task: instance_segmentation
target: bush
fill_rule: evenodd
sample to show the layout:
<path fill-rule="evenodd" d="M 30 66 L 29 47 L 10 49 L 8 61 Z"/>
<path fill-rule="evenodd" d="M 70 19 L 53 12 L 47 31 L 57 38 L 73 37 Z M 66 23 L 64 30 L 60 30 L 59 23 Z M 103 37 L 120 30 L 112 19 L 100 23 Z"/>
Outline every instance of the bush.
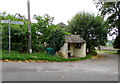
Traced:
<path fill-rule="evenodd" d="M 120 50 L 118 50 L 117 53 L 120 54 Z"/>
<path fill-rule="evenodd" d="M 56 29 L 58 30 L 53 30 L 51 35 L 48 40 L 47 45 L 48 43 L 47 47 L 54 48 L 56 53 L 57 52 L 61 49 L 61 48 L 63 45 L 65 41 L 64 37 L 65 39 L 64 35 L 64 31 L 63 33 L 62 29 Z"/>
<path fill-rule="evenodd" d="M 23 32 L 22 30 L 18 29 L 11 29 L 11 34 L 12 32 L 11 37 L 11 49 L 15 51 L 21 51 L 19 52 L 27 51 L 26 47 L 27 49 L 27 32 Z M 7 40 L 9 39 L 8 34 L 3 32 L 4 34 L 2 40 L 3 44 L 2 42 L 2 46 L 4 50 L 8 50 L 9 41 Z"/>
<path fill-rule="evenodd" d="M 120 49 L 120 36 L 117 36 L 113 44 L 113 47 L 119 49 Z"/>
<path fill-rule="evenodd" d="M 37 44 L 34 42 L 32 46 L 33 50 L 33 52 L 44 52 L 45 50 L 45 49 L 44 45 L 40 43 L 41 44 Z"/>

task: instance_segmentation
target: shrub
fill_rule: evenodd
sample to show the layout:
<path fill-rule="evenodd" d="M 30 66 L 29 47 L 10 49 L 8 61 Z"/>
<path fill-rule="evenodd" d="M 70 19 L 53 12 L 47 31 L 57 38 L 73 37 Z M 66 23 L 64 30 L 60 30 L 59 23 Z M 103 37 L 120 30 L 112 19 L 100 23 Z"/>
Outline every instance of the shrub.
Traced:
<path fill-rule="evenodd" d="M 113 47 L 119 49 L 120 49 L 120 36 L 117 36 L 113 44 Z M 120 54 L 120 50 L 118 50 L 117 53 Z"/>
<path fill-rule="evenodd" d="M 62 29 L 56 29 L 58 30 L 53 30 L 51 35 L 48 40 L 47 45 L 48 43 L 47 47 L 50 47 L 55 49 L 55 52 L 58 52 L 61 48 L 63 45 L 65 41 L 64 37 L 65 39 L 64 35 L 64 31 L 63 33 Z"/>

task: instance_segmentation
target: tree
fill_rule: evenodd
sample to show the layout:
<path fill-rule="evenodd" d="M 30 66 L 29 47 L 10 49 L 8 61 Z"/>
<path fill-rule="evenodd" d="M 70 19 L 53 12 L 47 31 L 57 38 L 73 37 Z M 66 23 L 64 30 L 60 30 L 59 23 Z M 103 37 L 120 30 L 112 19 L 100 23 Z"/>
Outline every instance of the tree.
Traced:
<path fill-rule="evenodd" d="M 31 30 L 32 28 L 32 46 L 33 44 L 32 48 L 33 46 L 33 51 L 44 51 L 45 49 L 44 42 L 47 42 L 49 37 L 50 37 L 52 29 L 56 27 L 52 22 L 53 22 L 54 18 L 49 16 L 48 14 L 43 15 L 45 16 L 34 15 L 34 19 L 37 21 L 34 23 L 32 23 L 31 28 L 32 26 Z"/>
<path fill-rule="evenodd" d="M 120 48 L 119 46 L 120 44 L 120 1 L 116 2 L 97 2 L 96 5 L 99 10 L 101 15 L 105 17 L 107 16 L 107 20 L 110 27 L 110 31 L 111 30 L 115 28 L 116 28 L 118 29 L 113 32 L 115 34 L 119 33 L 118 34 L 118 35 L 115 40 L 114 45 L 115 48 Z"/>
<path fill-rule="evenodd" d="M 56 50 L 54 51 L 59 51 L 62 46 L 64 42 L 64 30 L 60 27 L 57 25 L 53 24 L 54 17 L 51 17 L 47 14 L 43 15 L 45 16 L 39 16 L 35 15 L 34 18 L 36 21 L 37 19 L 37 22 L 32 24 L 32 40 L 34 40 L 33 45 L 33 50 L 39 50 L 44 49 L 48 47 L 54 48 Z M 47 46 L 44 46 L 44 43 L 47 43 Z"/>
<path fill-rule="evenodd" d="M 85 39 L 87 43 L 87 49 L 89 49 L 89 53 L 95 53 L 94 48 L 95 47 L 102 45 L 105 45 L 106 40 L 107 42 L 107 37 L 108 29 L 105 24 L 105 23 L 102 18 L 101 16 L 95 16 L 92 14 L 87 13 L 83 12 L 76 14 L 70 21 L 69 20 L 68 31 L 73 34 L 80 35 L 82 38 L 83 36 L 84 41 Z"/>
<path fill-rule="evenodd" d="M 54 19 L 54 17 L 51 17 L 47 14 L 46 13 L 43 17 L 41 16 L 34 15 L 34 19 L 38 22 L 37 23 L 33 23 L 32 28 L 34 28 L 34 30 L 36 30 L 35 33 L 40 36 L 36 36 L 40 39 L 38 40 L 41 40 L 42 43 L 46 42 L 48 39 L 51 32 L 51 31 L 54 27 L 53 23 L 52 23 Z"/>
<path fill-rule="evenodd" d="M 32 44 L 33 52 L 37 52 L 46 50 L 45 49 L 44 42 L 51 42 L 47 44 L 54 48 L 58 51 L 63 43 L 61 42 L 62 38 L 65 38 L 63 37 L 62 36 L 64 31 L 61 30 L 63 29 L 58 28 L 58 26 L 53 24 L 52 21 L 53 23 L 54 18 L 49 16 L 50 15 L 45 14 L 44 16 L 39 16 L 35 15 L 34 18 L 36 21 L 36 23 L 31 23 L 32 40 Z M 2 18 L 2 20 L 8 20 L 8 19 L 16 21 L 20 21 L 24 22 L 24 25 L 21 25 L 11 24 L 11 34 L 12 32 L 11 37 L 12 44 L 11 47 L 12 45 L 12 50 L 23 52 L 27 52 L 28 35 L 27 24 L 27 19 L 23 16 L 21 14 L 17 13 L 14 15 L 8 14 L 5 12 L 1 13 L 0 14 L 0 18 Z M 1 36 L 0 38 L 2 38 L 2 42 L 3 49 L 8 50 L 8 42 L 9 44 L 8 39 L 9 39 L 8 32 L 8 24 L 2 24 L 2 37 Z M 54 39 L 55 43 L 56 44 L 53 44 L 53 40 L 51 39 Z"/>
<path fill-rule="evenodd" d="M 12 49 L 11 47 L 12 50 L 21 51 L 26 51 L 27 47 L 27 22 L 24 16 L 21 15 L 17 13 L 14 15 L 7 14 L 6 12 L 2 12 L 4 13 L 0 13 L 0 18 L 1 16 L 2 20 L 8 20 L 9 19 L 15 21 L 20 21 L 24 22 L 24 25 L 21 25 L 11 24 L 11 34 L 12 32 L 11 37 L 11 43 Z M 2 27 L 2 48 L 6 50 L 8 50 L 8 38 L 9 40 L 8 31 L 8 24 L 2 24 L 1 29 Z"/>
<path fill-rule="evenodd" d="M 52 30 L 50 37 L 48 39 L 47 43 L 47 47 L 50 47 L 55 49 L 55 52 L 58 52 L 61 48 L 63 45 L 65 41 L 65 35 L 64 37 L 65 33 L 64 35 L 64 30 L 58 26 L 56 26 L 56 28 Z"/>

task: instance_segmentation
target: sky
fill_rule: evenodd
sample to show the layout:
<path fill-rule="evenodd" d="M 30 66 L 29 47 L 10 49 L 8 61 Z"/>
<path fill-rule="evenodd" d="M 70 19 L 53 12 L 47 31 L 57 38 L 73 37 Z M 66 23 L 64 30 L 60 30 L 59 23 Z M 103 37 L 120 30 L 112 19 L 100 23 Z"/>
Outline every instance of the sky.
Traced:
<path fill-rule="evenodd" d="M 95 14 L 96 16 L 98 13 L 98 9 L 96 9 L 95 4 L 94 6 L 93 0 L 30 0 L 31 12 L 31 19 L 33 22 L 33 18 L 32 20 L 34 14 L 42 16 L 45 14 L 47 14 L 53 17 L 55 17 L 54 23 L 57 24 L 61 22 L 65 23 L 66 25 L 68 21 L 77 13 L 81 11 L 84 11 Z M 19 13 L 26 16 L 27 18 L 27 0 L 0 0 L 1 4 L 0 2 L 0 10 L 1 12 L 6 11 L 8 13 L 12 14 Z"/>
<path fill-rule="evenodd" d="M 94 4 L 93 0 L 30 0 L 31 16 L 31 21 L 34 22 L 33 17 L 36 13 L 36 15 L 44 16 L 42 15 L 47 14 L 51 16 L 51 17 L 55 17 L 54 24 L 58 24 L 58 23 L 62 22 L 66 24 L 68 24 L 68 22 L 75 14 L 79 12 L 84 11 L 97 15 L 98 14 L 98 10 Z M 23 15 L 27 18 L 28 15 L 27 10 L 27 0 L 0 0 L 0 12 L 4 12 L 4 11 L 11 14 L 20 13 L 22 15 Z M 112 37 L 107 37 L 111 40 L 112 40 Z"/>

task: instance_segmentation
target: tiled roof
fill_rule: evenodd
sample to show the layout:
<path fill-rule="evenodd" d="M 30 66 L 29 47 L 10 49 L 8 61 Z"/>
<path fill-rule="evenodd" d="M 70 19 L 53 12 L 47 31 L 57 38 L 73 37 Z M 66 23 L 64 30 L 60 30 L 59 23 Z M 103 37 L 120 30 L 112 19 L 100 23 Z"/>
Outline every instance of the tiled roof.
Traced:
<path fill-rule="evenodd" d="M 79 36 L 81 35 L 65 35 L 65 42 L 68 43 L 85 43 L 86 41 L 81 37 Z"/>
<path fill-rule="evenodd" d="M 58 24 L 58 26 L 63 27 L 67 26 L 62 22 Z"/>

